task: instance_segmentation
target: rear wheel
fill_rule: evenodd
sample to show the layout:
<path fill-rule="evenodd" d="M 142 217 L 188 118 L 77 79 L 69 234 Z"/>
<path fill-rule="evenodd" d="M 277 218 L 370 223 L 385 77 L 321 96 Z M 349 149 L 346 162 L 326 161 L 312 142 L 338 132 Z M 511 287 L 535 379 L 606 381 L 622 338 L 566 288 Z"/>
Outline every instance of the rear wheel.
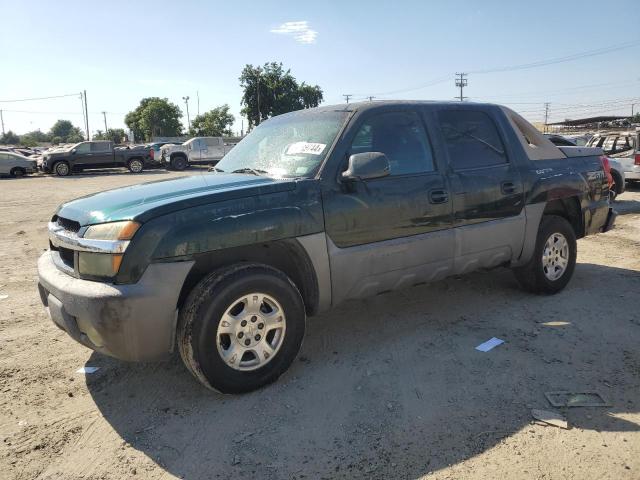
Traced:
<path fill-rule="evenodd" d="M 515 276 L 522 287 L 526 290 L 536 293 L 554 294 L 560 291 L 567 285 L 571 278 L 575 267 L 577 252 L 576 238 L 572 227 L 565 218 L 553 215 L 542 217 L 538 232 L 535 249 L 532 258 L 526 265 L 514 269 Z"/>
<path fill-rule="evenodd" d="M 241 393 L 254 390 L 274 381 L 287 370 L 299 351 L 304 334 L 306 317 L 303 301 L 297 288 L 285 274 L 268 266 L 255 264 L 244 264 L 217 271 L 202 280 L 189 295 L 180 313 L 178 325 L 178 344 L 181 356 L 186 366 L 205 386 L 224 393 Z"/>
<path fill-rule="evenodd" d="M 57 162 L 54 166 L 54 172 L 59 176 L 68 176 L 71 172 L 69 165 L 67 162 L 61 161 L 63 162 Z"/>
<path fill-rule="evenodd" d="M 142 160 L 137 158 L 136 158 L 129 160 L 128 165 L 127 165 L 130 172 L 134 173 L 138 173 L 142 172 L 144 168 L 144 164 Z"/>
<path fill-rule="evenodd" d="M 184 156 L 180 155 L 176 156 L 174 156 L 171 160 L 170 164 L 173 169 L 179 171 L 181 171 L 187 168 L 188 164 L 187 160 Z"/>
<path fill-rule="evenodd" d="M 26 171 L 22 168 L 18 167 L 14 167 L 10 172 L 10 175 L 15 178 L 18 178 L 23 176 L 26 175 Z"/>

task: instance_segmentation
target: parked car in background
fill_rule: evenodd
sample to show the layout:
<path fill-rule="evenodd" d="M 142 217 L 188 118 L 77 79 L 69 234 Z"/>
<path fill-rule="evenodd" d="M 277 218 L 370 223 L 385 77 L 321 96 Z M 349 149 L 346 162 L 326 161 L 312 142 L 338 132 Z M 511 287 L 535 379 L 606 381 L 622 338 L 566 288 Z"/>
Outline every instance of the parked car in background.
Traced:
<path fill-rule="evenodd" d="M 625 188 L 625 174 L 621 163 L 607 156 L 608 172 L 610 179 L 609 185 L 610 189 L 610 199 L 614 201 L 616 197 L 624 192 Z M 544 134 L 548 139 L 557 146 L 577 146 L 571 138 L 555 134 Z"/>
<path fill-rule="evenodd" d="M 165 145 L 181 145 L 183 142 L 154 142 L 145 145 L 145 148 L 149 149 L 150 162 L 153 164 L 160 165 L 161 161 L 161 147 Z"/>
<path fill-rule="evenodd" d="M 214 164 L 221 160 L 234 145 L 226 145 L 222 137 L 196 137 L 187 141 L 180 145 L 166 145 L 161 148 L 161 157 L 160 161 L 163 166 L 176 170 L 183 170 L 192 164 Z"/>
<path fill-rule="evenodd" d="M 640 181 L 640 131 L 633 131 L 598 133 L 589 141 L 588 146 L 593 147 L 600 147 L 608 157 L 620 164 L 626 181 L 632 181 L 636 182 Z"/>
<path fill-rule="evenodd" d="M 0 151 L 0 175 L 9 175 L 13 177 L 20 177 L 29 173 L 33 173 L 37 172 L 37 161 L 17 153 L 5 151 Z"/>
<path fill-rule="evenodd" d="M 39 295 L 53 322 L 84 346 L 124 360 L 141 361 L 167 356 L 177 347 L 187 368 L 207 387 L 227 393 L 247 392 L 274 381 L 291 365 L 301 347 L 307 318 L 338 304 L 481 269 L 509 266 L 525 290 L 541 294 L 556 294 L 570 282 L 576 262 L 577 239 L 613 228 L 616 213 L 610 208 L 603 158 L 599 148 L 556 147 L 516 112 L 496 105 L 452 102 L 387 102 L 358 103 L 307 109 L 278 116 L 261 123 L 218 163 L 216 172 L 142 184 L 86 196 L 60 205 L 48 225 L 50 248 L 38 259 Z"/>
<path fill-rule="evenodd" d="M 149 159 L 149 153 L 143 146 L 132 148 L 128 147 L 120 148 L 114 148 L 112 141 L 92 141 L 90 142 L 83 142 L 73 145 L 69 148 L 58 149 L 46 152 L 42 158 L 42 170 L 47 173 L 54 173 L 60 176 L 66 176 L 74 172 L 90 169 L 120 167 L 126 167 L 133 173 L 138 173 L 142 171 Z"/>

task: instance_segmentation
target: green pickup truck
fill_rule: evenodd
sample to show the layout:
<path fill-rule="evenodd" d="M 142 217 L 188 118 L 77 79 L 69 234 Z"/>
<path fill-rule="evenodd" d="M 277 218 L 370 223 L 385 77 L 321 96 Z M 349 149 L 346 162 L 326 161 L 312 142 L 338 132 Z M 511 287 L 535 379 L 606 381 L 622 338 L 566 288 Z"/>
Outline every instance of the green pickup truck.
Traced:
<path fill-rule="evenodd" d="M 487 104 L 427 102 L 370 102 L 310 109 L 278 116 L 261 124 L 222 159 L 211 172 L 93 194 L 61 205 L 49 223 L 49 249 L 38 261 L 40 296 L 54 323 L 85 347 L 125 360 L 138 361 L 167 357 L 177 348 L 189 370 L 206 386 L 228 394 L 251 391 L 277 379 L 291 365 L 303 341 L 306 318 L 340 303 L 480 269 L 504 266 L 512 268 L 519 283 L 530 292 L 552 294 L 564 289 L 573 274 L 576 258 L 576 239 L 612 228 L 616 214 L 609 206 L 607 181 L 600 148 L 556 147 L 516 113 L 504 107 Z"/>

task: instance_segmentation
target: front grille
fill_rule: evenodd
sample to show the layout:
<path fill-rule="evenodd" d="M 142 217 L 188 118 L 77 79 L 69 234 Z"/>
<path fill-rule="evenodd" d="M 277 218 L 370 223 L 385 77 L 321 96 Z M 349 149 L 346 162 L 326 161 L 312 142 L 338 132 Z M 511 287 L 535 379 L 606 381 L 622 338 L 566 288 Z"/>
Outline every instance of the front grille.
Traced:
<path fill-rule="evenodd" d="M 70 220 L 59 216 L 55 216 L 52 220 L 59 226 L 63 228 L 68 231 L 76 233 L 80 230 L 80 223 L 76 221 Z"/>

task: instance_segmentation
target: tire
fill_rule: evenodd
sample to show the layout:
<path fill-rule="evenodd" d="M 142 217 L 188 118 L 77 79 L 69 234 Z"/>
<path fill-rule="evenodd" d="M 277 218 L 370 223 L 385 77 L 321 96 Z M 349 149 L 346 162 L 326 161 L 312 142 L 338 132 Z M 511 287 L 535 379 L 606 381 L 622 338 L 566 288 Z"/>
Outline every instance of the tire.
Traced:
<path fill-rule="evenodd" d="M 26 171 L 22 168 L 18 167 L 14 167 L 10 172 L 10 176 L 16 178 L 22 177 L 26 175 Z"/>
<path fill-rule="evenodd" d="M 71 169 L 66 161 L 62 161 L 58 162 L 54 165 L 53 170 L 56 174 L 58 176 L 67 176 L 71 174 Z"/>
<path fill-rule="evenodd" d="M 181 171 L 186 169 L 188 165 L 188 161 L 187 160 L 184 156 L 180 155 L 173 157 L 170 162 L 171 168 L 178 171 Z"/>
<path fill-rule="evenodd" d="M 204 278 L 189 294 L 179 314 L 177 336 L 178 347 L 184 363 L 194 376 L 205 386 L 222 393 L 234 394 L 252 391 L 273 382 L 285 372 L 298 354 L 304 335 L 306 319 L 304 304 L 300 293 L 291 280 L 279 270 L 261 264 L 240 264 L 235 266 L 216 271 Z M 256 302 L 257 307 L 251 309 L 251 301 Z"/>
<path fill-rule="evenodd" d="M 144 163 L 141 159 L 137 158 L 134 158 L 128 161 L 127 167 L 131 173 L 140 173 L 143 171 L 144 167 Z"/>
<path fill-rule="evenodd" d="M 577 245 L 574 229 L 564 217 L 549 215 L 542 218 L 538 231 L 535 248 L 531 260 L 525 265 L 514 269 L 515 276 L 522 288 L 532 293 L 545 294 L 554 294 L 564 289 L 570 280 L 574 272 L 577 254 Z M 562 240 L 566 245 L 566 254 L 555 252 L 559 249 L 563 251 Z M 545 250 L 551 254 L 545 257 Z M 550 248 L 546 249 L 549 241 Z M 562 272 L 558 269 L 563 266 Z"/>
<path fill-rule="evenodd" d="M 611 170 L 611 172 L 614 182 L 613 188 L 610 191 L 610 201 L 614 201 L 619 194 L 623 193 L 624 186 L 622 180 L 621 175 L 617 172 L 615 170 Z"/>

